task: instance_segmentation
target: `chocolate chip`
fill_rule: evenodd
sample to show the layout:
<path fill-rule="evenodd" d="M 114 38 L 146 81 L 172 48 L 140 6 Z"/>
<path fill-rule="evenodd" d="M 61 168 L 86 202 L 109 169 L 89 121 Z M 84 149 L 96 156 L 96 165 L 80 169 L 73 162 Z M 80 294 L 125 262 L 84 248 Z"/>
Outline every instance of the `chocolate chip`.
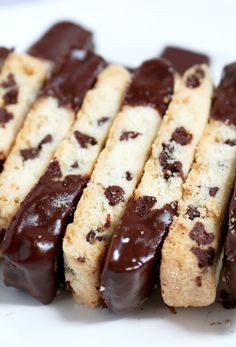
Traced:
<path fill-rule="evenodd" d="M 213 265 L 215 256 L 215 250 L 211 247 L 205 250 L 198 247 L 192 247 L 191 250 L 192 253 L 197 257 L 199 261 L 198 266 L 201 268 L 205 268 Z"/>
<path fill-rule="evenodd" d="M 209 189 L 209 194 L 211 197 L 215 197 L 215 196 L 217 193 L 219 189 L 218 187 L 212 187 L 210 188 Z"/>
<path fill-rule="evenodd" d="M 122 189 L 120 186 L 113 185 L 115 186 L 109 186 L 106 188 L 104 193 L 106 197 L 109 202 L 110 205 L 113 206 L 117 205 L 119 202 L 123 201 L 124 195 L 125 191 L 124 193 L 123 187 Z"/>
<path fill-rule="evenodd" d="M 22 149 L 20 152 L 21 155 L 24 161 L 30 160 L 32 159 L 36 159 L 34 158 L 38 157 L 39 152 L 38 148 L 31 148 L 27 149 Z"/>
<path fill-rule="evenodd" d="M 85 263 L 86 261 L 86 257 L 81 257 L 81 256 L 77 258 L 77 261 L 80 263 Z"/>
<path fill-rule="evenodd" d="M 99 119 L 98 118 L 97 124 L 100 126 L 107 122 L 109 119 L 109 117 L 103 117 Z"/>
<path fill-rule="evenodd" d="M 10 89 L 10 90 L 6 92 L 3 96 L 3 99 L 6 105 L 15 104 L 17 103 L 18 95 L 18 89 Z"/>
<path fill-rule="evenodd" d="M 0 231 L 0 244 L 3 240 L 6 232 L 6 229 L 1 228 Z"/>
<path fill-rule="evenodd" d="M 82 148 L 88 148 L 89 143 L 91 146 L 92 144 L 92 146 L 97 144 L 97 142 L 94 137 L 89 136 L 80 132 L 76 130 L 74 133 L 74 135 L 77 141 Z"/>
<path fill-rule="evenodd" d="M 187 212 L 186 212 L 189 217 L 190 220 L 194 220 L 196 218 L 200 217 L 200 213 L 197 208 L 198 207 L 192 206 L 194 205 L 189 205 L 187 209 Z"/>
<path fill-rule="evenodd" d="M 192 89 L 196 88 L 200 86 L 200 81 L 198 77 L 196 75 L 192 74 L 188 76 L 186 80 L 186 86 L 191 89 Z"/>
<path fill-rule="evenodd" d="M 141 133 L 133 131 L 126 131 L 121 134 L 119 139 L 121 140 L 119 141 L 128 141 L 130 139 L 134 139 L 139 136 L 141 135 Z"/>
<path fill-rule="evenodd" d="M 202 286 L 202 276 L 198 276 L 195 278 L 196 284 L 199 288 L 200 287 Z"/>
<path fill-rule="evenodd" d="M 230 146 L 236 146 L 236 140 L 233 140 L 229 139 L 225 141 L 225 145 L 226 144 Z"/>
<path fill-rule="evenodd" d="M 17 87 L 17 85 L 13 74 L 12 73 L 8 74 L 8 75 L 6 80 L 2 82 L 1 86 L 6 89 L 8 88 Z"/>
<path fill-rule="evenodd" d="M 174 148 L 173 145 L 164 143 L 162 145 L 162 152 L 160 153 L 159 160 L 160 164 L 161 164 L 164 177 L 166 180 L 176 175 L 177 176 L 181 176 L 183 175 L 182 168 L 182 163 L 178 161 L 174 161 L 172 157 L 172 153 L 174 152 Z"/>
<path fill-rule="evenodd" d="M 86 241 L 90 243 L 91 244 L 93 244 L 95 239 L 96 234 L 94 230 L 89 230 L 91 231 L 87 234 L 86 239 Z"/>
<path fill-rule="evenodd" d="M 208 233 L 205 229 L 204 225 L 200 222 L 196 222 L 196 223 L 190 233 L 190 238 L 198 243 L 198 245 L 206 245 L 212 243 L 215 238 L 215 235 L 212 233 Z"/>
<path fill-rule="evenodd" d="M 18 88 L 13 74 L 11 73 L 12 74 L 8 74 L 7 78 L 1 85 L 4 89 L 8 89 L 7 90 L 3 96 L 3 101 L 4 99 L 5 104 L 15 104 L 17 103 L 18 93 Z"/>
<path fill-rule="evenodd" d="M 0 108 L 0 124 L 4 125 L 5 124 L 11 120 L 13 119 L 13 114 L 9 112 L 5 109 L 1 107 Z"/>
<path fill-rule="evenodd" d="M 104 225 L 104 228 L 109 228 L 111 224 L 111 218 L 110 214 L 107 214 L 106 219 L 106 221 Z"/>
<path fill-rule="evenodd" d="M 132 172 L 131 174 L 129 171 L 126 171 L 125 176 L 127 181 L 131 181 L 133 178 Z"/>
<path fill-rule="evenodd" d="M 96 236 L 96 240 L 100 242 L 105 241 L 106 241 L 107 237 L 104 235 L 98 235 L 100 236 Z"/>
<path fill-rule="evenodd" d="M 73 169 L 78 168 L 79 168 L 79 165 L 77 161 L 75 161 L 71 166 L 71 168 L 75 168 Z"/>
<path fill-rule="evenodd" d="M 41 150 L 43 145 L 52 142 L 52 136 L 50 135 L 46 135 L 41 141 L 37 147 L 36 148 L 32 148 L 24 149 L 20 150 L 21 155 L 24 161 L 29 160 L 35 159 L 39 154 Z"/>
<path fill-rule="evenodd" d="M 190 143 L 191 143 L 192 138 L 192 134 L 188 133 L 184 127 L 177 127 L 172 135 L 172 136 L 171 140 L 176 142 L 177 143 L 182 145 L 186 145 Z"/>
<path fill-rule="evenodd" d="M 200 80 L 204 78 L 205 74 L 205 73 L 202 68 L 198 67 L 197 67 L 194 72 L 194 73 L 188 76 L 186 82 L 186 86 L 189 88 L 195 88 L 200 86 Z"/>
<path fill-rule="evenodd" d="M 145 215 L 146 214 L 150 211 L 157 201 L 157 200 L 155 197 L 151 196 L 141 196 L 143 197 L 139 197 L 135 202 L 135 212 L 141 216 Z"/>

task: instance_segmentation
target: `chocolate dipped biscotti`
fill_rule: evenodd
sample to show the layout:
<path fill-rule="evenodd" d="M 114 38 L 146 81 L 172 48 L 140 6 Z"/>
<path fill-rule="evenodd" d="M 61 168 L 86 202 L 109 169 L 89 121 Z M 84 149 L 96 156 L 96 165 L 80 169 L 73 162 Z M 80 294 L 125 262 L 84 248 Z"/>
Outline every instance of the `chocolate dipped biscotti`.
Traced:
<path fill-rule="evenodd" d="M 74 221 L 67 228 L 63 244 L 66 280 L 70 287 L 76 300 L 88 306 L 95 307 L 101 303 L 100 288 L 100 276 L 105 255 L 115 226 L 121 215 L 141 176 L 145 162 L 150 154 L 151 146 L 174 91 L 175 74 L 170 66 L 161 60 L 154 59 L 145 62 L 136 70 L 125 97 L 123 105 L 111 128 L 106 146 L 99 157 L 87 188 L 85 189 L 75 212 Z"/>
<path fill-rule="evenodd" d="M 24 200 L 12 222 L 8 228 L 3 248 L 5 257 L 4 268 L 4 279 L 6 284 L 27 289 L 32 295 L 44 303 L 48 303 L 55 297 L 58 287 L 58 282 L 63 280 L 62 275 L 64 271 L 61 249 L 62 241 L 67 224 L 73 220 L 73 212 L 92 172 L 95 162 L 105 142 L 110 126 L 118 111 L 130 79 L 130 73 L 121 66 L 109 65 L 98 75 L 96 84 L 91 90 L 87 92 L 80 110 L 77 116 L 69 135 L 60 143 L 46 171 Z M 81 83 L 81 78 L 77 83 Z M 99 65 L 103 66 L 101 61 Z"/>
<path fill-rule="evenodd" d="M 78 59 L 74 57 L 72 52 L 68 57 L 55 66 L 54 71 L 44 87 L 40 95 L 34 104 L 24 124 L 17 137 L 13 148 L 5 163 L 4 168 L 0 176 L 0 227 L 2 236 L 26 196 L 37 182 L 40 177 L 45 171 L 58 145 L 70 130 L 75 118 L 75 114 L 79 109 L 84 96 L 87 91 L 94 83 L 103 63 L 103 59 L 89 52 L 83 60 Z"/>
<path fill-rule="evenodd" d="M 41 61 L 28 55 L 14 53 L 8 53 L 2 66 L 0 74 L 0 173 L 2 170 L 3 164 L 9 153 L 14 143 L 16 136 L 22 125 L 28 112 L 38 93 L 43 83 L 48 76 L 48 71 L 46 65 Z"/>
<path fill-rule="evenodd" d="M 101 292 L 106 305 L 115 312 L 122 313 L 130 311 L 141 305 L 149 295 L 158 280 L 161 248 L 173 218 L 176 214 L 178 202 L 182 194 L 182 186 L 191 167 L 196 147 L 205 128 L 209 113 L 213 88 L 209 70 L 206 65 L 197 65 L 184 73 L 178 90 L 174 95 L 171 103 L 163 120 L 152 149 L 152 154 L 145 166 L 144 174 L 133 196 L 130 200 L 123 215 L 117 225 L 106 258 L 101 280 Z"/>
<path fill-rule="evenodd" d="M 209 122 L 196 152 L 195 161 L 184 185 L 183 197 L 179 203 L 178 214 L 174 219 L 162 250 L 161 273 L 161 286 L 163 298 L 167 305 L 176 307 L 201 306 L 207 306 L 215 301 L 216 293 L 221 265 L 221 259 L 224 234 L 224 222 L 227 212 L 228 205 L 236 174 L 236 148 L 235 144 L 236 136 L 236 106 L 235 102 L 236 92 L 236 64 L 232 64 L 225 67 L 221 81 L 215 92 Z"/>

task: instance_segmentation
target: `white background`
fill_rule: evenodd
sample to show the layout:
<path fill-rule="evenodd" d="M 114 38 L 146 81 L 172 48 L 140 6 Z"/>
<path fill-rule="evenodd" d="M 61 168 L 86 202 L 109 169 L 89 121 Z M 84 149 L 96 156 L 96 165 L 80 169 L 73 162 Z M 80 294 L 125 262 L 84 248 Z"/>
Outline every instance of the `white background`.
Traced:
<path fill-rule="evenodd" d="M 130 66 L 136 66 L 143 60 L 157 55 L 165 44 L 181 45 L 207 52 L 211 56 L 214 79 L 217 83 L 223 65 L 236 60 L 236 0 L 219 1 L 215 0 L 186 1 L 182 0 L 170 1 L 146 0 L 142 1 L 134 0 L 82 0 L 21 1 L 13 0 L 0 0 L 0 45 L 13 46 L 22 51 L 55 21 L 63 19 L 75 20 L 94 31 L 98 52 L 111 61 L 123 63 Z M 92 346 L 144 346 L 148 347 L 164 345 L 166 347 L 178 345 L 185 346 L 236 347 L 236 332 L 235 311 L 227 311 L 216 305 L 205 309 L 185 310 L 178 310 L 176 315 L 171 314 L 160 302 L 159 294 L 154 293 L 153 297 L 143 309 L 127 316 L 117 316 L 103 309 L 91 310 L 74 304 L 70 296 L 66 294 L 59 295 L 51 306 L 43 306 L 32 299 L 26 294 L 11 288 L 4 288 L 0 280 L 0 347 L 22 347 L 77 346 L 81 347 Z M 216 326 L 216 322 L 222 323 Z"/>

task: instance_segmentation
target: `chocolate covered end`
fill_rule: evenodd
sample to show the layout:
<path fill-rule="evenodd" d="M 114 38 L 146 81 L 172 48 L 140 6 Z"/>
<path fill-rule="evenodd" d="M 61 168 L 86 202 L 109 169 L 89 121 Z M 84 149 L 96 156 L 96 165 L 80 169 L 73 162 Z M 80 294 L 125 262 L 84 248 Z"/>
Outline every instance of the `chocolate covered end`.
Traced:
<path fill-rule="evenodd" d="M 225 123 L 229 125 L 236 125 L 236 63 L 232 63 L 234 64 L 227 65 L 224 69 L 221 81 L 219 85 L 215 91 L 213 99 L 213 104 L 211 114 L 211 118 Z"/>
<path fill-rule="evenodd" d="M 135 72 L 131 83 L 127 91 L 124 102 L 124 105 L 137 106 L 150 106 L 158 110 L 161 116 L 165 114 L 173 93 L 174 85 L 174 71 L 169 64 L 161 60 L 156 59 L 152 59 L 143 63 Z"/>
<path fill-rule="evenodd" d="M 194 65 L 205 64 L 209 65 L 210 64 L 210 60 L 208 56 L 204 54 L 195 51 L 187 50 L 182 48 L 170 46 L 166 47 L 166 49 L 165 47 L 160 56 L 161 58 L 166 60 L 170 62 L 177 71 L 182 75 L 188 69 Z"/>
<path fill-rule="evenodd" d="M 63 267 L 63 261 L 61 252 L 62 246 L 62 241 L 66 227 L 73 219 L 74 210 L 87 183 L 88 178 L 77 175 L 70 175 L 63 178 L 61 170 L 58 162 L 54 160 L 49 166 L 46 172 L 25 199 L 11 223 L 7 231 L 3 245 L 3 252 L 5 257 L 4 268 L 4 281 L 7 286 L 12 286 L 25 289 L 33 296 L 45 304 L 50 303 L 55 296 L 58 288 L 58 282 L 63 279 L 61 275 Z"/>
<path fill-rule="evenodd" d="M 229 220 L 227 237 L 226 238 L 225 251 L 223 271 L 223 275 L 229 291 L 230 295 L 232 296 L 236 304 L 236 184 L 235 187 L 234 191 L 230 205 L 229 212 Z"/>
<path fill-rule="evenodd" d="M 156 202 L 156 198 L 151 196 L 143 196 L 136 200 L 131 199 L 122 218 L 115 231 L 106 259 L 101 279 L 101 294 L 107 306 L 113 311 L 119 313 L 123 313 L 131 311 L 141 304 L 150 294 L 157 280 L 160 257 L 160 251 L 173 217 L 176 213 L 177 204 L 175 202 L 166 205 L 159 209 L 153 209 Z"/>
<path fill-rule="evenodd" d="M 101 57 L 90 52 L 85 54 L 85 56 L 81 58 L 77 51 L 75 50 L 62 60 L 56 64 L 54 69 L 50 78 L 46 83 L 40 94 L 42 96 L 50 96 L 55 98 L 59 101 L 59 105 L 72 107 L 76 111 L 78 111 L 86 92 L 92 87 L 95 82 L 98 75 L 105 66 L 105 61 Z"/>
<path fill-rule="evenodd" d="M 59 58 L 69 53 L 72 49 L 85 50 L 93 50 L 94 47 L 92 33 L 84 28 L 76 24 L 69 22 L 59 22 L 53 26 L 35 43 L 28 49 L 28 54 L 36 57 L 55 62 Z"/>

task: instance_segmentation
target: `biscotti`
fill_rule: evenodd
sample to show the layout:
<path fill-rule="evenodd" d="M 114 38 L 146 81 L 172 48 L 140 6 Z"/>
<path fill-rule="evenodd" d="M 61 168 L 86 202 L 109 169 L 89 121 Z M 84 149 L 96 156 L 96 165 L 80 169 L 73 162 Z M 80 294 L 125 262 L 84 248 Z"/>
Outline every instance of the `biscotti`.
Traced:
<path fill-rule="evenodd" d="M 1 172 L 3 164 L 9 153 L 13 145 L 16 136 L 23 123 L 26 116 L 42 85 L 48 74 L 46 66 L 43 62 L 35 58 L 22 54 L 10 53 L 5 60 L 0 73 L 0 172 Z"/>
<path fill-rule="evenodd" d="M 120 217 L 142 174 L 143 168 L 151 150 L 151 146 L 161 122 L 162 117 L 167 109 L 174 87 L 174 74 L 169 65 L 159 60 L 154 59 L 143 63 L 136 71 L 125 97 L 124 104 L 111 129 L 107 143 L 97 162 L 90 181 L 82 196 L 76 210 L 73 223 L 67 227 L 63 245 L 65 265 L 65 272 L 66 280 L 71 288 L 75 298 L 78 302 L 94 307 L 102 303 L 99 290 L 100 284 L 101 267 L 115 226 Z"/>
<path fill-rule="evenodd" d="M 150 294 L 158 279 L 161 248 L 174 215 L 176 215 L 177 205 L 182 195 L 182 186 L 191 167 L 196 147 L 203 133 L 209 114 L 213 89 L 210 73 L 207 65 L 197 65 L 185 72 L 180 84 L 179 89 L 174 95 L 171 103 L 163 120 L 154 143 L 151 157 L 146 164 L 143 177 L 115 230 L 108 252 L 103 270 L 100 290 L 107 306 L 115 312 L 122 313 L 130 311 L 141 305 Z"/>
<path fill-rule="evenodd" d="M 76 58 L 71 54 L 70 58 L 63 60 L 57 67 L 56 65 L 53 74 L 44 87 L 39 97 L 33 106 L 23 126 L 18 135 L 14 146 L 4 165 L 4 169 L 0 176 L 0 226 L 1 234 L 5 234 L 4 233 L 25 197 L 37 182 L 39 178 L 44 172 L 57 147 L 60 142 L 68 133 L 75 119 L 75 114 L 78 110 L 85 94 L 95 81 L 98 74 L 105 62 L 99 57 L 90 52 L 83 61 Z"/>
<path fill-rule="evenodd" d="M 192 169 L 189 174 L 185 183 L 183 195 L 178 208 L 178 217 L 175 217 L 163 246 L 161 268 L 161 286 L 163 299 L 167 305 L 176 307 L 181 306 L 185 307 L 192 306 L 207 306 L 215 301 L 219 272 L 221 267 L 222 245 L 224 230 L 224 221 L 226 217 L 228 205 L 234 182 L 236 170 L 236 147 L 231 145 L 236 141 L 236 106 L 234 101 L 236 96 L 236 64 L 232 64 L 225 67 L 221 82 L 215 93 L 209 123 L 200 142 Z"/>
<path fill-rule="evenodd" d="M 110 126 L 120 107 L 126 89 L 130 81 L 130 73 L 121 66 L 109 65 L 99 75 L 94 88 L 87 92 L 81 108 L 70 133 L 59 145 L 51 162 L 46 171 L 24 200 L 7 231 L 3 248 L 5 258 L 4 265 L 4 281 L 8 285 L 27 289 L 32 295 L 44 303 L 49 303 L 55 297 L 64 269 L 61 255 L 62 240 L 67 224 L 73 220 L 73 212 L 92 172 L 95 162 L 105 142 Z"/>

